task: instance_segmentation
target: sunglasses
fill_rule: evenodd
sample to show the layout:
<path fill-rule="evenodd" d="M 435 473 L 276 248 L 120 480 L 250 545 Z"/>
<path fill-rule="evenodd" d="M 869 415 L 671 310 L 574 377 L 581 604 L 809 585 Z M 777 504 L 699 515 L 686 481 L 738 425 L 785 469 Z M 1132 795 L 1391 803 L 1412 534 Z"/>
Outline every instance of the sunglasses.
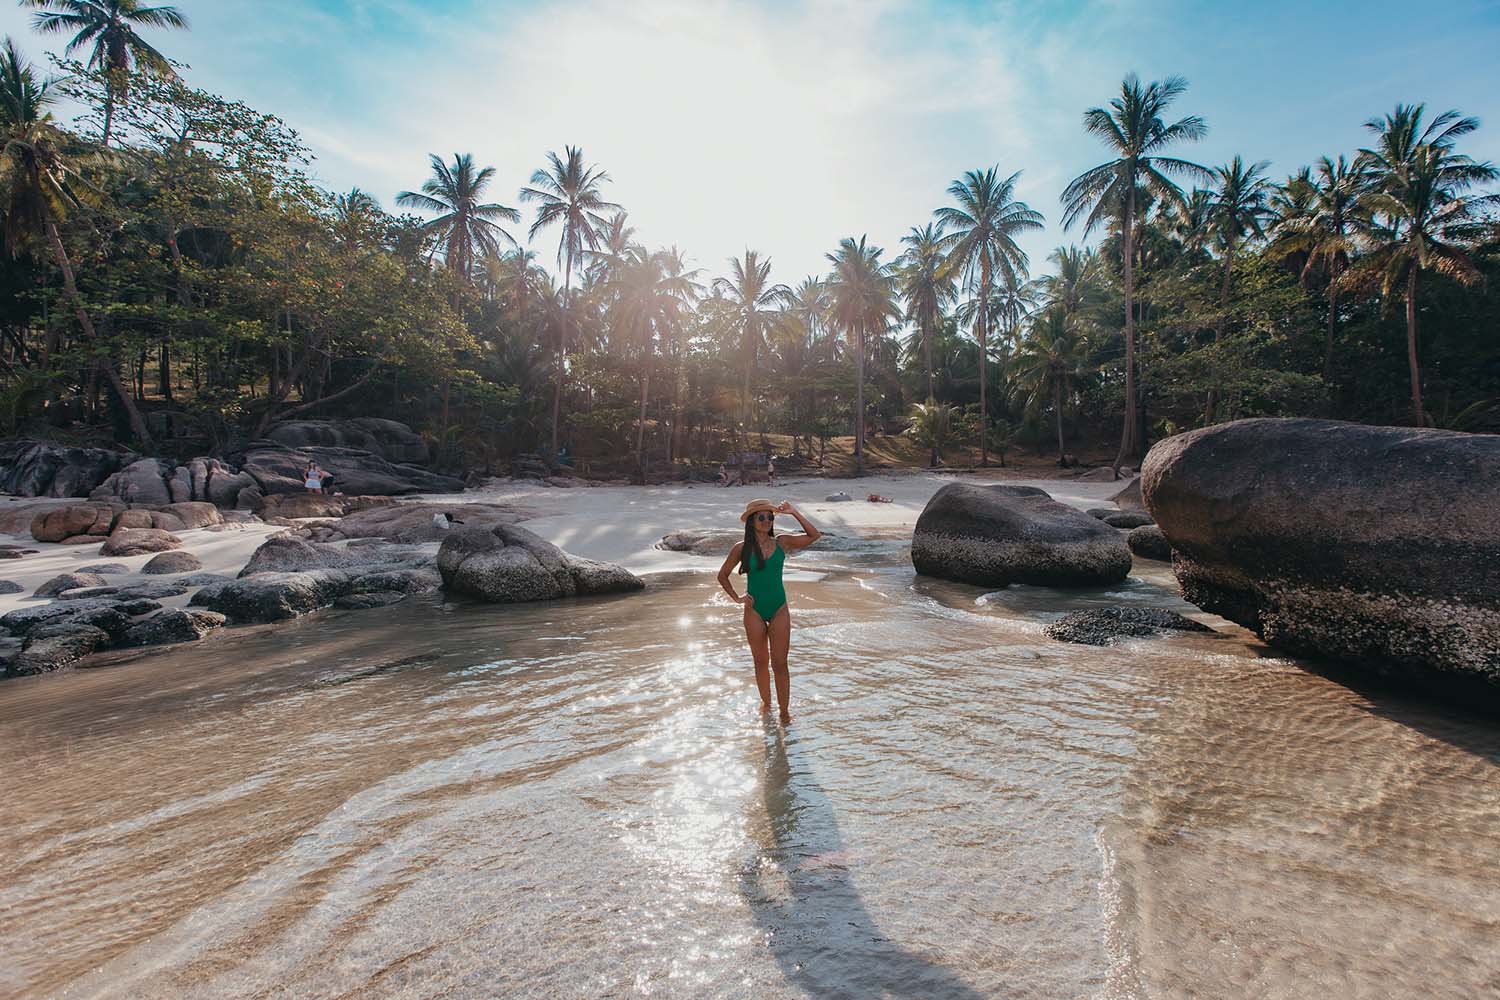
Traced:
<path fill-rule="evenodd" d="M 763 512 L 752 515 L 753 520 L 761 521 L 772 522 L 775 515 L 772 513 Z"/>

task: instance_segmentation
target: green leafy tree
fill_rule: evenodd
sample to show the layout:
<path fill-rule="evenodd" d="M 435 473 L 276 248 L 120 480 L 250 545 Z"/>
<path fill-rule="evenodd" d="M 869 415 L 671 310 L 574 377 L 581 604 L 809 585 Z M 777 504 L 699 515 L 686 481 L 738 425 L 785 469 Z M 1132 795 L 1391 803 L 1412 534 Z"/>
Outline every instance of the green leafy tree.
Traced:
<path fill-rule="evenodd" d="M 1201 117 L 1191 116 L 1167 125 L 1163 118 L 1169 105 L 1186 90 L 1187 82 L 1178 76 L 1144 85 L 1133 72 L 1123 79 L 1120 95 L 1106 107 L 1093 107 L 1084 113 L 1085 130 L 1101 139 L 1116 156 L 1072 179 L 1062 194 L 1065 228 L 1083 219 L 1085 234 L 1109 221 L 1118 220 L 1121 229 L 1125 319 L 1125 401 L 1121 446 L 1114 464 L 1115 470 L 1138 450 L 1135 371 L 1135 262 L 1137 211 L 1143 192 L 1171 202 L 1182 202 L 1182 194 L 1171 175 L 1208 180 L 1209 171 L 1195 163 L 1163 155 L 1169 145 L 1201 139 L 1208 129 Z"/>
<path fill-rule="evenodd" d="M 456 274 L 466 279 L 471 278 L 475 262 L 483 256 L 499 254 L 502 244 L 515 248 L 516 240 L 494 220 L 520 222 L 520 215 L 515 209 L 498 203 L 484 203 L 481 198 L 496 173 L 491 166 L 476 169 L 470 154 L 455 154 L 452 165 L 445 164 L 437 155 L 429 155 L 432 173 L 419 192 L 403 191 L 396 196 L 397 205 L 438 214 L 424 225 L 424 232 L 437 240 L 447 266 Z"/>
<path fill-rule="evenodd" d="M 856 475 L 862 475 L 866 416 L 864 400 L 866 358 L 871 337 L 882 333 L 900 314 L 896 300 L 895 279 L 891 267 L 881 261 L 883 249 L 867 245 L 866 237 L 862 236 L 857 241 L 850 237 L 843 239 L 835 252 L 826 255 L 833 268 L 827 282 L 831 322 L 846 333 L 855 359 L 854 452 Z"/>
<path fill-rule="evenodd" d="M 990 301 L 997 276 L 1006 287 L 1017 288 L 1027 279 L 1028 258 L 1015 241 L 1018 234 L 1042 229 L 1043 215 L 1013 197 L 1019 172 L 1000 180 L 997 166 L 984 171 L 972 170 L 949 186 L 948 193 L 958 204 L 939 208 L 934 215 L 946 234 L 942 239 L 945 275 L 960 275 L 977 296 L 976 335 L 979 345 L 979 377 L 981 414 L 984 421 L 989 419 L 986 399 L 988 339 L 990 320 Z M 981 465 L 987 464 L 988 439 L 981 433 Z"/>
<path fill-rule="evenodd" d="M 1060 305 L 1054 305 L 1034 317 L 1027 335 L 1022 341 L 1013 362 L 1015 384 L 1029 414 L 1040 415 L 1050 401 L 1054 413 L 1059 465 L 1067 465 L 1063 425 L 1064 406 L 1072 396 L 1076 380 L 1083 374 L 1090 349 L 1077 317 Z"/>
<path fill-rule="evenodd" d="M 750 426 L 752 377 L 767 333 L 778 319 L 780 303 L 789 292 L 785 285 L 770 283 L 771 258 L 761 258 L 757 252 L 747 249 L 742 258 L 730 258 L 730 276 L 716 279 L 713 288 L 724 301 L 725 317 L 738 337 L 741 355 L 742 383 L 740 432 L 747 434 Z M 742 440 L 737 450 L 743 455 L 744 448 Z"/>

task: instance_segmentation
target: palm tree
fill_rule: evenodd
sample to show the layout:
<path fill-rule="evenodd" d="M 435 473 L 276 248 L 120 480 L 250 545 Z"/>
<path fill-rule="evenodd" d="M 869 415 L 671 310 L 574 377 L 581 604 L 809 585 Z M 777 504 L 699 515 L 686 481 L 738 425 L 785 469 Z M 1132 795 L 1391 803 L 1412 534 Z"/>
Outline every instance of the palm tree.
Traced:
<path fill-rule="evenodd" d="M 1241 242 L 1248 237 L 1264 238 L 1264 224 L 1268 217 L 1267 201 L 1272 187 L 1263 174 L 1269 162 L 1261 161 L 1247 167 L 1240 156 L 1236 155 L 1228 164 L 1214 169 L 1216 185 L 1210 196 L 1207 219 L 1209 229 L 1217 240 L 1222 256 L 1222 272 L 1219 309 L 1215 327 L 1215 343 L 1220 343 L 1227 324 L 1234 256 Z M 1216 379 L 1210 386 L 1205 413 L 1205 424 L 1213 421 L 1218 399 L 1218 387 Z"/>
<path fill-rule="evenodd" d="M 1318 163 L 1316 180 L 1310 168 L 1290 179 L 1281 196 L 1273 200 L 1273 210 L 1278 214 L 1276 246 L 1285 254 L 1301 254 L 1304 260 L 1298 277 L 1304 286 L 1315 267 L 1323 267 L 1328 279 L 1328 305 L 1323 379 L 1330 379 L 1336 337 L 1337 305 L 1342 275 L 1355 254 L 1354 234 L 1362 227 L 1356 217 L 1364 180 L 1362 170 L 1353 168 L 1341 154 L 1335 161 L 1325 156 Z"/>
<path fill-rule="evenodd" d="M 944 307 L 956 296 L 951 275 L 945 271 L 941 228 L 929 223 L 923 227 L 914 227 L 900 240 L 907 247 L 899 262 L 900 294 L 906 305 L 906 319 L 916 325 L 921 337 L 928 384 L 927 401 L 929 405 L 935 401 L 935 376 L 933 364 L 932 340 L 941 322 Z M 934 465 L 938 453 L 934 450 Z"/>
<path fill-rule="evenodd" d="M 1032 414 L 1040 414 L 1050 398 L 1055 418 L 1059 464 L 1066 466 L 1066 453 L 1063 429 L 1063 413 L 1065 402 L 1072 394 L 1075 379 L 1082 373 L 1089 346 L 1081 332 L 1077 315 L 1058 304 L 1050 307 L 1034 318 L 1028 334 L 1022 341 L 1014 360 L 1014 376 L 1019 390 L 1023 393 L 1026 407 Z"/>
<path fill-rule="evenodd" d="M 701 270 L 688 267 L 686 255 L 675 245 L 659 253 L 662 267 L 661 290 L 667 298 L 663 312 L 664 338 L 672 344 L 675 365 L 671 428 L 667 438 L 667 458 L 669 462 L 676 460 L 684 378 L 683 366 L 686 350 L 685 335 L 690 311 L 705 291 L 698 280 Z"/>
<path fill-rule="evenodd" d="M 481 198 L 494 176 L 495 168 L 489 166 L 476 170 L 470 154 L 456 154 L 452 165 L 445 164 L 437 155 L 429 155 L 433 175 L 423 185 L 420 192 L 404 191 L 396 196 L 397 205 L 440 214 L 423 225 L 424 234 L 436 238 L 442 247 L 445 263 L 457 276 L 471 278 L 474 265 L 482 257 L 500 254 L 501 242 L 513 248 L 518 245 L 513 237 L 494 220 L 501 219 L 513 223 L 521 221 L 516 209 L 496 203 L 482 203 Z"/>
<path fill-rule="evenodd" d="M 134 67 L 149 75 L 174 80 L 177 75 L 169 59 L 139 36 L 136 27 L 187 28 L 187 19 L 173 6 L 141 7 L 139 0 L 22 0 L 22 6 L 38 9 L 32 24 L 39 33 L 74 33 L 64 50 L 68 56 L 93 43 L 87 66 L 105 74 L 106 97 L 103 145 L 109 147 L 111 136 L 115 103 L 127 94 L 129 72 Z"/>
<path fill-rule="evenodd" d="M 777 314 L 776 306 L 789 292 L 785 285 L 772 285 L 769 280 L 771 258 L 761 259 L 756 251 L 746 249 L 743 258 L 730 258 L 731 276 L 716 279 L 713 286 L 715 291 L 727 301 L 734 326 L 739 330 L 742 352 L 743 378 L 741 432 L 748 433 L 750 421 L 751 379 L 761 345 Z M 744 446 L 738 448 L 742 466 Z"/>
<path fill-rule="evenodd" d="M 5 249 L 14 259 L 29 240 L 42 237 L 63 277 L 64 296 L 71 306 L 86 341 L 93 347 L 99 343 L 95 328 L 78 291 L 74 271 L 58 226 L 79 203 L 71 181 L 76 172 L 65 154 L 68 139 L 54 126 L 49 108 L 53 101 L 49 81 L 40 80 L 7 36 L 0 54 L 0 196 L 3 207 L 3 240 Z M 94 367 L 103 373 L 129 420 L 133 434 L 148 451 L 155 445 L 142 417 L 112 362 L 98 359 Z"/>
<path fill-rule="evenodd" d="M 1019 171 L 1000 181 L 996 166 L 984 171 L 972 170 L 948 187 L 948 193 L 958 204 L 937 209 L 935 216 L 942 229 L 951 230 L 941 238 L 945 275 L 962 275 L 964 284 L 978 292 L 977 333 L 980 350 L 980 428 L 981 466 L 988 463 L 988 412 L 986 399 L 989 308 L 994 279 L 999 276 L 1007 287 L 1019 287 L 1025 280 L 1029 261 L 1014 239 L 1019 233 L 1042 229 L 1042 214 L 1012 198 Z"/>
<path fill-rule="evenodd" d="M 891 320 L 899 318 L 900 314 L 896 301 L 895 280 L 891 267 L 881 262 L 882 249 L 867 245 L 865 235 L 856 242 L 852 237 L 843 238 L 836 252 L 825 255 L 833 267 L 827 282 L 832 324 L 846 332 L 855 357 L 856 383 L 854 456 L 857 475 L 863 475 L 864 411 L 864 371 L 869 335 L 883 332 Z"/>
<path fill-rule="evenodd" d="M 1081 174 L 1067 185 L 1062 195 L 1064 228 L 1083 218 L 1085 234 L 1115 216 L 1121 225 L 1125 312 L 1126 369 L 1125 408 L 1120 451 L 1113 466 L 1114 472 L 1137 449 L 1136 432 L 1134 257 L 1137 202 L 1143 192 L 1180 204 L 1183 195 L 1168 174 L 1208 180 L 1210 171 L 1194 163 L 1160 154 L 1174 142 L 1199 140 L 1208 130 L 1203 120 L 1193 115 L 1168 125 L 1162 120 L 1168 106 L 1186 90 L 1186 80 L 1176 76 L 1143 87 L 1134 72 L 1123 78 L 1120 96 L 1111 101 L 1109 108 L 1094 107 L 1084 113 L 1084 128 L 1104 141 L 1118 156 Z"/>
<path fill-rule="evenodd" d="M 604 200 L 600 188 L 610 178 L 606 171 L 586 165 L 581 148 L 566 146 L 566 161 L 554 152 L 548 152 L 549 167 L 533 172 L 530 186 L 522 189 L 519 196 L 523 202 L 538 202 L 540 206 L 527 238 L 534 239 L 539 232 L 554 224 L 561 226 L 557 260 L 564 268 L 564 315 L 568 314 L 571 303 L 571 278 L 574 265 L 584 251 L 598 248 L 600 232 L 608 225 L 603 213 L 619 210 L 620 205 Z M 560 410 L 566 347 L 565 323 L 560 329 L 555 354 L 555 381 L 552 414 L 550 459 L 555 461 L 559 443 Z"/>
<path fill-rule="evenodd" d="M 1463 248 L 1481 234 L 1486 210 L 1500 200 L 1496 195 L 1465 199 L 1462 194 L 1475 185 L 1493 181 L 1500 173 L 1491 165 L 1454 152 L 1456 139 L 1477 129 L 1478 122 L 1450 109 L 1423 126 L 1424 105 L 1398 105 L 1393 114 L 1365 123 L 1378 138 L 1374 149 L 1360 149 L 1360 164 L 1370 184 L 1358 203 L 1371 220 L 1365 232 L 1373 247 L 1370 253 L 1346 273 L 1347 284 L 1377 285 L 1387 299 L 1404 285 L 1408 352 L 1414 422 L 1419 428 L 1427 423 L 1423 409 L 1417 345 L 1417 308 L 1418 278 L 1421 271 L 1437 271 L 1465 284 L 1477 284 L 1483 277 Z"/>
<path fill-rule="evenodd" d="M 1073 246 L 1063 247 L 1059 246 L 1047 258 L 1056 268 L 1056 273 L 1038 280 L 1039 291 L 1049 307 L 1057 307 L 1069 316 L 1077 316 L 1091 310 L 1100 303 L 1104 295 L 1101 258 L 1092 249 Z"/>

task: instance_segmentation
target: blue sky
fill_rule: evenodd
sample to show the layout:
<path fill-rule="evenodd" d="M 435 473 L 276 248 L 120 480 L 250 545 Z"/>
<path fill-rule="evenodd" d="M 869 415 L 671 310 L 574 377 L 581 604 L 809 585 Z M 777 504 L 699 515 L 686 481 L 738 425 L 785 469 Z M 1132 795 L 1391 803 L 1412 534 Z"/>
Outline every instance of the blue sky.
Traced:
<path fill-rule="evenodd" d="M 1351 152 L 1366 139 L 1360 123 L 1406 100 L 1477 115 L 1485 125 L 1463 148 L 1477 158 L 1500 162 L 1499 3 L 1456 0 L 1441 4 L 1264 2 L 1253 4 L 1080 0 L 999 3 L 802 0 L 530 0 L 176 0 L 194 24 L 190 32 L 151 35 L 162 50 L 191 65 L 191 82 L 279 115 L 299 130 L 317 158 L 314 172 L 332 189 L 360 186 L 391 206 L 394 194 L 425 179 L 427 153 L 470 152 L 499 171 L 495 199 L 509 204 L 548 151 L 574 143 L 613 176 L 610 190 L 650 246 L 678 244 L 712 275 L 747 246 L 773 257 L 775 279 L 789 282 L 824 268 L 823 256 L 842 236 L 866 233 L 894 257 L 901 234 L 927 221 L 953 179 L 974 166 L 1023 171 L 1018 194 L 1048 217 L 1047 230 L 1024 242 L 1039 273 L 1052 246 L 1083 238 L 1060 229 L 1058 195 L 1067 180 L 1106 157 L 1079 125 L 1084 108 L 1109 101 L 1127 70 L 1151 79 L 1179 73 L 1191 84 L 1175 110 L 1207 119 L 1210 135 L 1181 154 L 1210 166 L 1238 155 L 1270 161 L 1275 179 L 1325 153 Z M 61 43 L 29 31 L 29 13 L 1 0 L 0 23 L 35 59 Z M 543 260 L 555 254 L 555 238 L 542 233 L 535 244 Z"/>

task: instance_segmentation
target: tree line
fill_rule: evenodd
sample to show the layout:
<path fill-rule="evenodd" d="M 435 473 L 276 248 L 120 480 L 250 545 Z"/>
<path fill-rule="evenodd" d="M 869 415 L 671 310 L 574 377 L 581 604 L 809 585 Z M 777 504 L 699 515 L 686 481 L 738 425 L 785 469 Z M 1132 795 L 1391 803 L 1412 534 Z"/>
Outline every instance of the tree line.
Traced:
<path fill-rule="evenodd" d="M 1199 116 L 1173 116 L 1187 83 L 1124 78 L 1117 96 L 1082 116 L 1106 155 L 1061 192 L 1061 222 L 1095 245 L 1057 247 L 1038 277 L 1018 240 L 1043 226 L 1043 213 L 1015 197 L 1019 171 L 970 169 L 948 187 L 945 200 L 889 253 L 864 235 L 842 238 L 827 254 L 827 273 L 779 284 L 769 255 L 750 249 L 711 277 L 677 247 L 646 248 L 610 192 L 611 176 L 573 145 L 548 154 L 511 200 L 500 195 L 497 170 L 466 153 L 429 157 L 429 174 L 387 212 L 365 191 L 325 192 L 308 178 L 309 151 L 281 119 L 194 88 L 139 32 L 187 27 L 178 10 L 125 0 L 31 0 L 38 30 L 67 34 L 66 58 L 44 75 L 8 39 L 0 56 L 0 210 L 3 214 L 0 429 L 85 439 L 111 435 L 149 452 L 231 447 L 295 415 L 383 414 L 418 426 L 442 466 L 495 469 L 521 451 L 651 478 L 688 474 L 787 434 L 795 453 L 821 456 L 829 440 L 850 435 L 856 471 L 864 469 L 867 434 L 911 434 L 936 464 L 959 445 L 977 447 L 980 464 L 1018 444 L 1056 450 L 1059 461 L 1118 436 L 1114 466 L 1136 461 L 1153 438 L 1217 421 L 1255 415 L 1313 415 L 1473 430 L 1500 430 L 1500 312 L 1496 169 L 1459 151 L 1477 120 L 1406 103 L 1366 123 L 1370 144 L 1271 181 L 1264 161 L 1202 166 L 1186 156 L 1208 127 Z M 64 96 L 80 112 L 66 124 L 57 119 Z"/>

